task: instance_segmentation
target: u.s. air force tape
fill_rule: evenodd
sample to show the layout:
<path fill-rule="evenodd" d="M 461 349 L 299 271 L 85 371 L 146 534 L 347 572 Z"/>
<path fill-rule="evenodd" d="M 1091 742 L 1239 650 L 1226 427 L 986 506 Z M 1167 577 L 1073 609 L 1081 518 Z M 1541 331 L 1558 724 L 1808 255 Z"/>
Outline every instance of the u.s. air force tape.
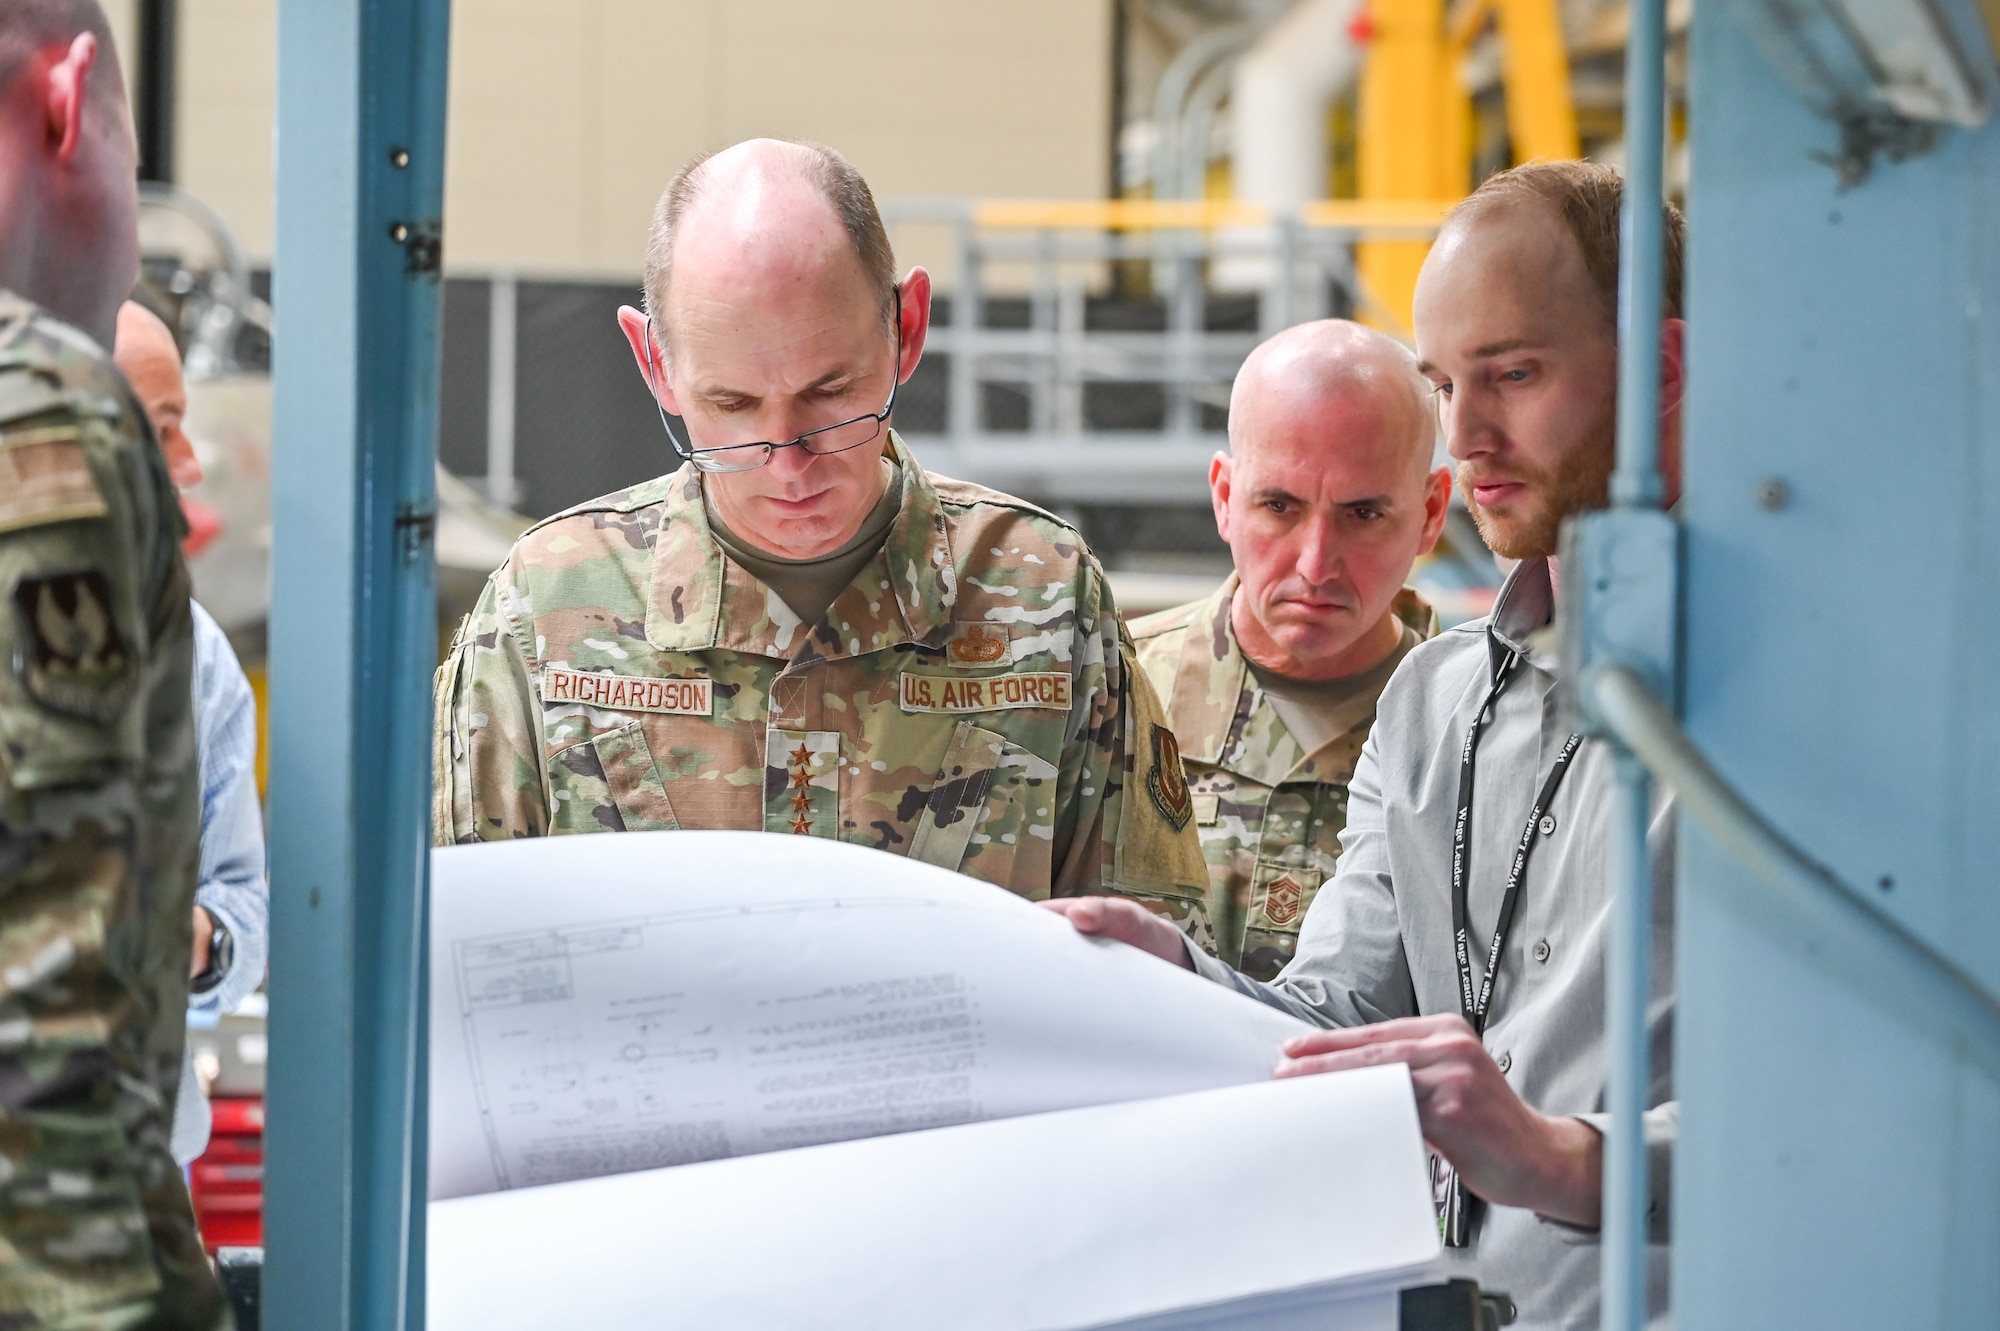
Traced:
<path fill-rule="evenodd" d="M 553 665 L 544 668 L 542 679 L 542 693 L 545 704 L 579 704 L 619 711 L 708 716 L 713 712 L 712 682 L 704 678 L 671 678 L 637 677 L 581 671 Z"/>
<path fill-rule="evenodd" d="M 1071 677 L 1066 673 L 1018 673 L 970 678 L 924 675 L 905 673 L 900 676 L 900 701 L 903 712 L 953 713 L 1019 709 L 1050 709 L 1067 711 L 1071 705 Z"/>

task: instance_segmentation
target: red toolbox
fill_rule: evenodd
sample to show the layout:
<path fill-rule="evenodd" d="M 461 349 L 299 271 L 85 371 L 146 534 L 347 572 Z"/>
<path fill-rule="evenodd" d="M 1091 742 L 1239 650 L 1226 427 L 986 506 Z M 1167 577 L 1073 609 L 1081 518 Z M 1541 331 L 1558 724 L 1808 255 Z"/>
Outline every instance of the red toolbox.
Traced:
<path fill-rule="evenodd" d="M 262 1211 L 264 1103 L 261 1097 L 217 1097 L 212 1101 L 213 1127 L 208 1149 L 190 1167 L 190 1181 L 194 1209 L 204 1244 L 211 1254 L 221 1246 L 262 1246 Z"/>

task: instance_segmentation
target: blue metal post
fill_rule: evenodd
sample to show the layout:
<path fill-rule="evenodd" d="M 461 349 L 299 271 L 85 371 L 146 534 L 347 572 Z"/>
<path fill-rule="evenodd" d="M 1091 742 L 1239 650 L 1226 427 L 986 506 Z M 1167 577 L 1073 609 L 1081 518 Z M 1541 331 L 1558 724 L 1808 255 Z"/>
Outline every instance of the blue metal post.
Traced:
<path fill-rule="evenodd" d="M 292 1331 L 404 1331 L 421 1325 L 425 1146 L 423 948 L 426 911 L 431 670 L 436 656 L 433 538 L 439 280 L 448 0 L 282 0 L 279 16 L 277 264 L 275 274 L 271 772 L 273 917 L 271 1046 L 267 1138 L 265 1323 Z"/>
<path fill-rule="evenodd" d="M 1651 785 L 1644 765 L 1623 750 L 1617 757 L 1613 826 L 1611 947 L 1607 963 L 1607 1096 L 1612 1125 L 1604 1156 L 1602 1236 L 1602 1325 L 1606 1331 L 1641 1331 L 1648 1319 L 1647 1261 L 1648 1163 L 1642 1120 L 1650 1089 L 1651 1058 L 1647 1014 L 1650 991 L 1652 888 L 1647 838 Z M 1663 492 L 1659 471 L 1660 343 L 1663 306 L 1664 0 L 1632 0 L 1626 65 L 1625 138 L 1627 167 L 1622 197 L 1619 315 L 1618 452 L 1612 483 L 1612 502 L 1621 509 L 1657 509 Z"/>
<path fill-rule="evenodd" d="M 1659 343 L 1663 309 L 1662 254 L 1663 233 L 1665 0 L 1632 0 L 1625 77 L 1625 150 L 1627 163 L 1622 196 L 1619 313 L 1618 455 L 1612 482 L 1612 500 L 1619 507 L 1659 508 L 1662 492 L 1658 463 L 1660 402 Z"/>
<path fill-rule="evenodd" d="M 1642 1123 L 1650 1086 L 1650 1045 L 1646 1019 L 1651 980 L 1651 876 L 1647 842 L 1650 784 L 1644 765 L 1623 749 L 1617 753 L 1612 856 L 1613 894 L 1606 1007 L 1608 1079 L 1607 1100 L 1612 1125 L 1604 1156 L 1602 1239 L 1602 1327 L 1607 1331 L 1641 1331 L 1647 1324 L 1647 1260 L 1648 1162 Z"/>

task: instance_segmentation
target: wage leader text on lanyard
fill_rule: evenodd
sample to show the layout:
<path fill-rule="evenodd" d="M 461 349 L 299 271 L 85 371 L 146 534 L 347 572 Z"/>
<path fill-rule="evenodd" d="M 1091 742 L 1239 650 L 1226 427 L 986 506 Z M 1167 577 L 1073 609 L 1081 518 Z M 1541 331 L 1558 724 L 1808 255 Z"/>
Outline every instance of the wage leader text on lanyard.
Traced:
<path fill-rule="evenodd" d="M 1451 864 L 1452 911 L 1461 1014 L 1483 1039 L 1495 982 L 1530 858 L 1542 834 L 1543 821 L 1581 743 L 1581 735 L 1569 735 L 1539 791 L 1514 853 L 1487 956 L 1483 979 L 1475 990 L 1471 959 L 1468 889 L 1470 870 L 1470 832 L 1478 742 L 1496 704 L 1521 662 L 1521 652 L 1514 648 L 1495 669 L 1493 682 L 1479 710 L 1474 715 L 1463 748 Z M 1475 1198 L 1467 1194 L 1456 1170 L 1443 1164 L 1440 1228 L 1446 1246 L 1467 1247 L 1473 1230 Z"/>

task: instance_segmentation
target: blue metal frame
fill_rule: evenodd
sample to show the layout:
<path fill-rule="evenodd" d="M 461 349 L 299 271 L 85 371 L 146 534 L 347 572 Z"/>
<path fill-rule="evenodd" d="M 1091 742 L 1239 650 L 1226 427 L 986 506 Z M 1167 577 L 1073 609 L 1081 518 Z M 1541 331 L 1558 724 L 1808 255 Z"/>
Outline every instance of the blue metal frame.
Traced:
<path fill-rule="evenodd" d="M 1653 886 L 1647 845 L 1651 784 L 1644 765 L 1622 748 L 1616 763 L 1616 803 L 1613 811 L 1612 912 L 1606 985 L 1607 1106 L 1612 1120 L 1604 1155 L 1602 1237 L 1602 1321 L 1605 1331 L 1641 1331 L 1647 1324 L 1647 1267 L 1648 1161 L 1642 1122 L 1650 1087 L 1650 1049 L 1646 1022 L 1651 983 L 1650 964 Z M 1624 526 L 1665 525 L 1666 518 L 1634 512 L 1659 508 L 1662 492 L 1659 455 L 1663 219 L 1665 0 L 1632 0 L 1626 59 L 1625 145 L 1627 168 L 1622 192 L 1617 460 L 1611 484 L 1615 523 Z M 1666 648 L 1674 646 L 1671 568 L 1663 582 L 1655 580 L 1651 619 L 1664 621 Z M 1647 664 L 1671 674 L 1671 660 Z M 1664 549 L 1674 549 L 1670 532 Z"/>
<path fill-rule="evenodd" d="M 1815 113 L 1768 59 L 1755 3 L 1704 6 L 1690 36 L 1690 403 L 1686 500 L 1686 731 L 1708 763 L 1787 841 L 1873 904 L 1869 912 L 1787 870 L 1796 885 L 1776 894 L 1768 849 L 1746 860 L 1744 839 L 1687 817 L 1679 835 L 1674 1070 L 1682 1111 L 1674 1168 L 1673 1302 L 1677 1327 L 1952 1328 L 1993 1325 L 2000 1291 L 2000 1085 L 1962 1020 L 1974 1005 L 1952 999 L 1872 915 L 1888 917 L 1977 988 L 1964 999 L 2000 1000 L 2000 697 L 1991 684 L 2000 638 L 1991 589 L 2000 583 L 2000 246 L 2000 124 L 1937 131 L 1929 150 L 1899 161 L 1885 152 L 1860 184 L 1845 170 L 1846 127 Z M 1993 81 L 1993 56 L 1979 6 L 1966 0 L 1932 4 Z"/>
<path fill-rule="evenodd" d="M 295 1331 L 326 1327 L 390 1331 L 421 1326 L 425 1155 L 424 946 L 428 875 L 430 676 L 437 652 L 432 544 L 448 0 L 282 0 L 279 17 L 277 260 L 275 274 L 271 770 L 273 918 L 271 1047 L 266 1154 L 266 1323 Z"/>

